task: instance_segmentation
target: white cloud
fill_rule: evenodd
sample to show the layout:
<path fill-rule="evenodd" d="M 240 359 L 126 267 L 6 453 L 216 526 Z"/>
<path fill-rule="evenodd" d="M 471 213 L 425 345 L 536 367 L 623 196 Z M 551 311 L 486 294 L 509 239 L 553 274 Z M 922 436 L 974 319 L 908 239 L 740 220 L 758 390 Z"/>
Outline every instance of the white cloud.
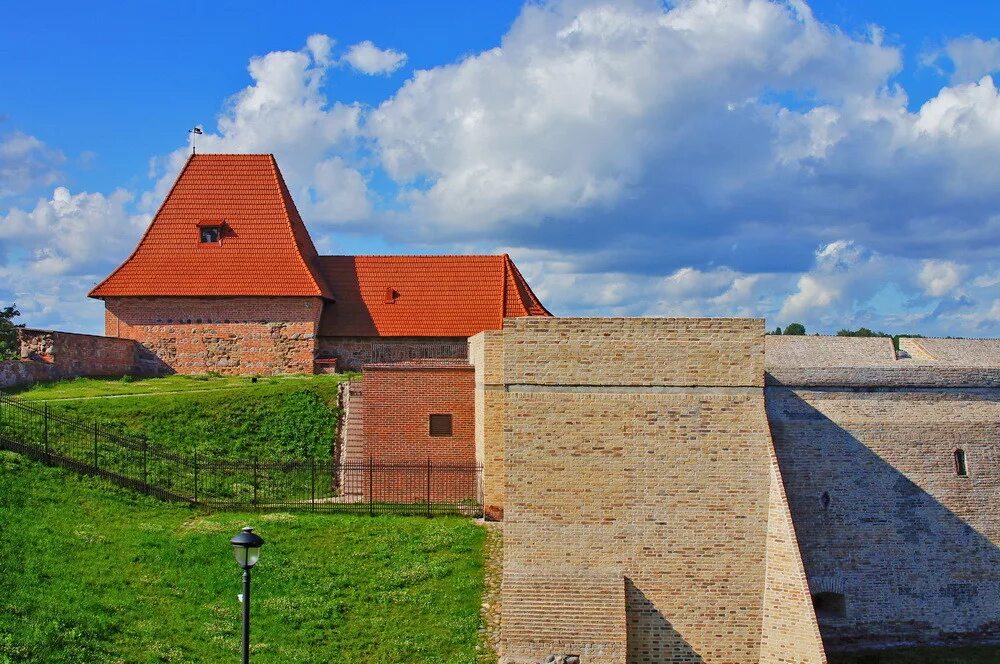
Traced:
<path fill-rule="evenodd" d="M 317 33 L 308 37 L 306 41 L 306 46 L 316 64 L 323 67 L 328 66 L 331 62 L 331 51 L 336 42 L 328 36 L 324 34 Z"/>
<path fill-rule="evenodd" d="M 106 265 L 109 256 L 126 255 L 134 246 L 149 220 L 149 216 L 129 214 L 127 207 L 133 196 L 124 190 L 117 190 L 108 196 L 97 193 L 84 193 L 72 194 L 65 186 L 54 189 L 51 199 L 38 201 L 34 208 L 29 211 L 15 208 L 0 216 L 0 240 L 8 253 L 15 251 L 21 252 L 20 270 L 36 275 L 80 275 L 89 273 Z"/>
<path fill-rule="evenodd" d="M 996 39 L 985 40 L 972 36 L 966 36 L 949 41 L 943 51 L 932 54 L 928 60 L 932 62 L 937 61 L 945 57 L 952 62 L 953 68 L 951 83 L 964 83 L 976 81 L 983 76 L 1000 70 L 1000 40 Z"/>
<path fill-rule="evenodd" d="M 389 49 L 380 49 L 370 39 L 351 46 L 343 59 L 355 69 L 368 75 L 389 74 L 400 68 L 406 61 L 407 57 L 405 53 Z"/>
<path fill-rule="evenodd" d="M 929 259 L 923 261 L 918 280 L 923 289 L 925 294 L 931 297 L 942 297 L 954 291 L 961 283 L 963 268 L 951 261 Z"/>
<path fill-rule="evenodd" d="M 844 318 L 843 300 L 848 299 L 848 311 L 868 299 L 885 281 L 886 270 L 882 257 L 848 240 L 837 240 L 822 247 L 815 253 L 815 264 L 811 271 L 803 274 L 797 279 L 797 290 L 785 300 L 778 313 L 778 319 L 788 321 L 816 321 L 829 325 L 839 319 L 849 324 Z"/>
<path fill-rule="evenodd" d="M 35 137 L 16 130 L 0 139 L 0 198 L 21 194 L 40 186 L 47 186 L 56 183 L 61 175 L 59 168 L 67 161 L 61 151 L 49 148 L 40 140 Z"/>
<path fill-rule="evenodd" d="M 825 98 L 840 100 L 878 90 L 899 66 L 899 53 L 873 39 L 860 42 L 816 21 L 803 4 L 786 5 L 758 0 L 726 3 L 707 1 L 681 3 L 668 11 L 653 2 L 527 5 L 500 47 L 467 58 L 457 64 L 419 72 L 373 114 L 369 123 L 387 172 L 401 181 L 429 177 L 433 186 L 408 191 L 415 213 L 446 228 L 488 228 L 513 220 L 523 224 L 603 206 L 665 194 L 656 181 L 679 172 L 694 196 L 742 189 L 759 167 L 767 171 L 777 122 L 769 105 L 757 99 L 766 91 L 809 87 Z"/>

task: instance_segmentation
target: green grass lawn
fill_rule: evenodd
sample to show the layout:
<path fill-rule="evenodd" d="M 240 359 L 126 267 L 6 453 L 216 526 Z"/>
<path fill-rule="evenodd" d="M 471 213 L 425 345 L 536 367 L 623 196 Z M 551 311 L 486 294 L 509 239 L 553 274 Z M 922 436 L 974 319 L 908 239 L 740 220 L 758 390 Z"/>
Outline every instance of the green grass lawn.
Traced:
<path fill-rule="evenodd" d="M 240 636 L 240 575 L 227 540 L 244 525 L 253 525 L 266 541 L 253 581 L 253 660 L 257 662 L 433 662 L 474 662 L 483 582 L 483 528 L 461 518 L 364 517 L 302 514 L 211 514 L 133 494 L 99 481 L 49 467 L 0 451 L 0 662 L 237 662 Z"/>
<path fill-rule="evenodd" d="M 347 374 L 310 376 L 263 377 L 255 384 L 247 377 L 197 376 L 173 376 L 161 378 L 128 380 L 77 379 L 36 385 L 17 394 L 18 398 L 36 403 L 45 402 L 52 413 L 101 423 L 112 430 L 146 437 L 151 443 L 184 454 L 197 450 L 203 456 L 249 458 L 253 456 L 274 459 L 329 457 L 339 410 L 336 405 L 337 387 Z M 60 433 L 68 436 L 85 434 L 68 429 Z"/>

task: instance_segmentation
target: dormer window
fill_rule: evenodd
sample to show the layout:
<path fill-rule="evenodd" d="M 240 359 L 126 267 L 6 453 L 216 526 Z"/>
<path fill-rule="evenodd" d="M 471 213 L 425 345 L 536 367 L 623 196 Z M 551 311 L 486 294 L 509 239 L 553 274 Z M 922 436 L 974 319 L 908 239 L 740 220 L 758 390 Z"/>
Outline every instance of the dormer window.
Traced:
<path fill-rule="evenodd" d="M 222 225 L 207 225 L 199 227 L 200 239 L 200 243 L 217 243 L 221 241 L 222 233 Z"/>

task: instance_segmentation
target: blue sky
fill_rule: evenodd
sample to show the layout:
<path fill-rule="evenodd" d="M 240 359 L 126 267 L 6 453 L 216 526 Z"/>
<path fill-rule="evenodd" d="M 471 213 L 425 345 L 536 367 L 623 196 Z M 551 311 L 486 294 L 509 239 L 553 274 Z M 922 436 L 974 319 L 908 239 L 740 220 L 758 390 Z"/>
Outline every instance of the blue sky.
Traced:
<path fill-rule="evenodd" d="M 204 125 L 204 151 L 274 151 L 318 245 L 327 253 L 510 252 L 555 313 L 594 315 L 764 315 L 771 326 L 801 320 L 811 330 L 831 332 L 848 325 L 940 335 L 997 336 L 1000 330 L 1000 101 L 991 77 L 1000 68 L 999 7 L 993 4 L 868 1 L 693 0 L 676 3 L 579 1 L 561 2 L 299 3 L 293 12 L 275 4 L 215 3 L 125 3 L 97 12 L 78 3 L 33 3 L 0 25 L 0 57 L 13 64 L 0 69 L 0 302 L 16 300 L 28 324 L 99 332 L 102 305 L 85 300 L 86 290 L 126 257 L 186 156 L 187 128 Z"/>

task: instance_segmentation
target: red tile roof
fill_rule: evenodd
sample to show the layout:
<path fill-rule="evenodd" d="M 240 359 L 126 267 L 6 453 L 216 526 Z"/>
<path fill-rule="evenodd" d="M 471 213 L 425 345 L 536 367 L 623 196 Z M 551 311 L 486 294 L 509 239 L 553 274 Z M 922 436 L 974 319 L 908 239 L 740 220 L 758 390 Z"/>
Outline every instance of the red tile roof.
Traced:
<path fill-rule="evenodd" d="M 90 296 L 97 298 L 125 296 L 311 296 L 331 297 L 329 290 L 318 274 L 316 267 L 317 253 L 272 155 L 237 155 L 206 154 L 191 156 L 133 254 L 105 280 L 91 291 Z M 217 243 L 200 243 L 198 226 L 225 223 L 222 241 Z"/>
<path fill-rule="evenodd" d="M 469 337 L 482 331 L 501 329 L 503 318 L 533 315 L 551 315 L 542 305 L 508 256 L 324 256 L 319 259 L 320 270 L 336 297 L 336 304 L 326 304 L 319 333 L 324 336 L 414 336 Z"/>
<path fill-rule="evenodd" d="M 319 257 L 272 155 L 235 155 L 205 154 L 190 157 L 133 254 L 89 294 L 94 298 L 149 296 L 317 296 L 336 301 L 325 306 L 319 334 L 331 336 L 431 336 L 467 337 L 488 329 L 501 329 L 503 317 L 549 315 L 508 256 L 339 256 Z M 200 226 L 223 225 L 221 242 L 200 243 Z"/>

